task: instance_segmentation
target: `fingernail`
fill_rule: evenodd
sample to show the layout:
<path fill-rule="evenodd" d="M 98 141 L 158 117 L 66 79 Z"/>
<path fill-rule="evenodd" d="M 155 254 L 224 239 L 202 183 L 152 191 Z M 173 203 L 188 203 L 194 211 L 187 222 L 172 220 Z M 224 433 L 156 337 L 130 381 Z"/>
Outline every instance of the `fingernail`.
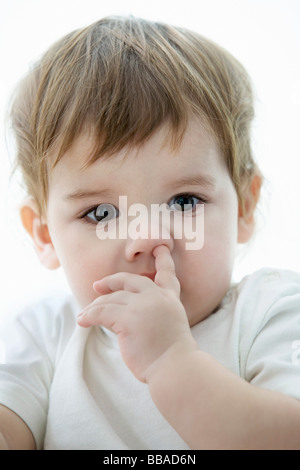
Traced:
<path fill-rule="evenodd" d="M 97 293 L 97 288 L 101 287 L 99 288 L 101 288 L 102 284 L 102 279 L 100 280 L 98 280 L 93 283 L 93 288 Z"/>

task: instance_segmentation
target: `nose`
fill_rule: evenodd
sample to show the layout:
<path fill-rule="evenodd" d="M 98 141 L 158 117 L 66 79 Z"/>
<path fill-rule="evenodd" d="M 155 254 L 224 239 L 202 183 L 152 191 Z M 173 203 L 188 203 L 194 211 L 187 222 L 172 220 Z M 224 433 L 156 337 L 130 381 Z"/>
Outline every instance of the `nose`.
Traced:
<path fill-rule="evenodd" d="M 174 246 L 174 241 L 169 228 L 164 226 L 165 225 L 155 226 L 152 224 L 150 228 L 144 226 L 138 233 L 130 233 L 126 242 L 125 255 L 127 261 L 131 262 L 139 258 L 143 255 L 152 255 L 153 251 L 155 247 L 163 244 L 167 246 L 172 253 Z"/>

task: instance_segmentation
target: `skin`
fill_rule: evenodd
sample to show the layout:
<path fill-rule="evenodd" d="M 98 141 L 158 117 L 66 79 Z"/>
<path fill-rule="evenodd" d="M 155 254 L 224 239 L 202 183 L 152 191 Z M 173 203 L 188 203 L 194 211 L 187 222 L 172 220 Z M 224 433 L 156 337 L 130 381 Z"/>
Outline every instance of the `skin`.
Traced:
<path fill-rule="evenodd" d="M 197 121 L 191 121 L 180 148 L 175 151 L 165 144 L 168 128 L 163 127 L 138 149 L 127 149 L 107 159 L 100 159 L 91 165 L 83 168 L 92 145 L 92 133 L 81 134 L 50 175 L 46 217 L 40 218 L 34 202 L 28 200 L 21 212 L 23 224 L 33 239 L 42 263 L 51 270 L 62 265 L 75 296 L 83 309 L 77 321 L 80 326 L 102 325 L 116 332 L 124 361 L 138 380 L 147 383 L 155 405 L 192 449 L 300 448 L 300 406 L 297 401 L 279 394 L 255 388 L 230 372 L 198 348 L 190 332 L 190 327 L 203 320 L 215 310 L 229 287 L 237 242 L 248 242 L 253 230 L 253 214 L 259 191 L 259 180 L 256 176 L 245 195 L 245 211 L 241 213 L 236 193 L 223 158 L 214 140 Z M 197 197 L 197 204 L 204 204 L 204 245 L 200 251 L 186 251 L 186 239 L 175 239 L 171 227 L 164 227 L 160 238 L 115 239 L 99 240 L 96 235 L 96 223 L 91 208 L 104 203 L 117 206 L 119 195 L 127 195 L 129 205 L 139 202 L 150 208 L 151 203 L 168 204 L 178 195 L 187 193 Z M 195 174 L 202 176 L 196 181 Z"/>
<path fill-rule="evenodd" d="M 243 219 L 239 218 L 237 196 L 225 163 L 214 140 L 207 134 L 198 122 L 191 122 L 179 151 L 173 151 L 164 144 L 168 128 L 163 128 L 139 149 L 124 151 L 106 160 L 100 159 L 86 169 L 82 170 L 91 149 L 91 138 L 89 134 L 83 134 L 55 168 L 50 177 L 47 217 L 47 228 L 57 265 L 62 265 L 74 294 L 83 309 L 99 296 L 93 287 L 94 282 L 113 274 L 124 272 L 138 276 L 145 273 L 155 275 L 156 269 L 153 251 L 156 246 L 163 245 L 167 246 L 174 263 L 177 277 L 180 285 L 180 297 L 191 326 L 208 316 L 219 304 L 229 287 L 237 241 L 247 239 L 242 228 Z M 96 223 L 88 223 L 88 218 L 82 218 L 82 214 L 91 207 L 104 203 L 118 207 L 120 194 L 127 196 L 128 206 L 139 202 L 150 210 L 151 204 L 167 204 L 175 195 L 189 193 L 204 199 L 204 247 L 200 250 L 186 251 L 186 239 L 174 239 L 171 230 L 165 230 L 160 239 L 138 239 L 100 240 L 95 236 Z M 189 183 L 178 183 L 179 179 L 193 177 L 197 174 L 214 180 L 214 185 Z M 88 191 L 99 191 L 95 196 L 84 196 Z M 69 198 L 76 191 L 81 193 L 81 197 Z"/>

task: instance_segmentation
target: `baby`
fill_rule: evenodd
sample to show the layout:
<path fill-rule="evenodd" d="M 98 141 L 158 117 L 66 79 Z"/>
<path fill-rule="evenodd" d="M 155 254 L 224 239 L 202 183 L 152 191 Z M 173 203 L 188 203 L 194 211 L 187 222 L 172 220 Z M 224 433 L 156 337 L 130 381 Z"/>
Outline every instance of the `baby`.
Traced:
<path fill-rule="evenodd" d="M 11 116 L 17 144 L 17 160 L 29 194 L 21 209 L 21 218 L 43 265 L 51 270 L 62 266 L 74 296 L 47 298 L 10 317 L 2 328 L 0 337 L 6 346 L 6 362 L 0 369 L 0 427 L 2 448 L 13 449 L 300 449 L 300 275 L 292 272 L 261 269 L 232 287 L 231 280 L 237 244 L 248 242 L 253 233 L 255 212 L 263 179 L 251 153 L 250 132 L 253 110 L 251 86 L 247 74 L 238 61 L 220 47 L 192 31 L 134 18 L 110 17 L 68 35 L 51 47 L 20 85 L 13 102 Z"/>

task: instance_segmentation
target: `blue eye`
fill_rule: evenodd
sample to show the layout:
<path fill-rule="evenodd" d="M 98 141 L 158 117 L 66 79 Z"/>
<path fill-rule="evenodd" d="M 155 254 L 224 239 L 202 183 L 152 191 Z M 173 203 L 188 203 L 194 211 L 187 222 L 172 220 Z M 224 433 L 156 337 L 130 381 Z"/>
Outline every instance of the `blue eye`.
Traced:
<path fill-rule="evenodd" d="M 190 194 L 181 194 L 176 196 L 175 196 L 170 200 L 168 204 L 170 209 L 174 211 L 179 211 L 184 212 L 192 210 L 200 203 L 204 203 L 204 200 L 198 197 L 194 196 Z"/>
<path fill-rule="evenodd" d="M 93 208 L 84 214 L 83 217 L 87 218 L 90 221 L 96 223 L 102 222 L 106 222 L 119 216 L 119 210 L 112 204 L 108 204 L 104 203 L 97 206 Z"/>

